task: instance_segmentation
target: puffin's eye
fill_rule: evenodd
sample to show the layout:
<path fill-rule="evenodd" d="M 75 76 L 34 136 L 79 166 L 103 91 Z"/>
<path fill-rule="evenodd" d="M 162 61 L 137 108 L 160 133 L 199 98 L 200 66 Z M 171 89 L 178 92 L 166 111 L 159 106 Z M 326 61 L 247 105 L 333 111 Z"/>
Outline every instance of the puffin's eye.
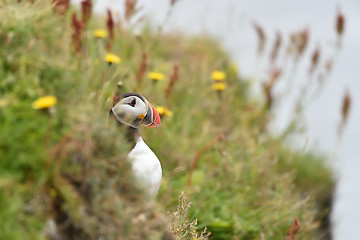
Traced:
<path fill-rule="evenodd" d="M 135 107 L 136 103 L 136 99 L 135 98 L 130 102 L 132 103 L 128 103 L 133 107 Z"/>

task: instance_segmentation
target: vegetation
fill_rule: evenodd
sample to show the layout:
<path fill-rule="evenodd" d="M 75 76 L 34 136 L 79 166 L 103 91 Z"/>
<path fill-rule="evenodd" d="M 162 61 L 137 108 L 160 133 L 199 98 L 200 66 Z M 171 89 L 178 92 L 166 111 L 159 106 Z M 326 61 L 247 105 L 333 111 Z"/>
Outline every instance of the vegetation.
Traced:
<path fill-rule="evenodd" d="M 271 120 L 270 102 L 248 96 L 248 83 L 237 71 L 226 52 L 215 42 L 205 37 L 184 38 L 180 35 L 165 34 L 145 26 L 141 35 L 134 35 L 130 24 L 118 24 L 109 13 L 106 19 L 91 19 L 91 1 L 84 1 L 81 11 L 68 9 L 67 1 L 37 1 L 33 2 L 0 0 L 0 239 L 196 239 L 278 239 L 285 238 L 296 216 L 301 225 L 300 232 L 291 233 L 299 239 L 319 239 L 322 218 L 327 214 L 328 206 L 323 204 L 331 198 L 333 186 L 330 172 L 323 163 L 324 158 L 318 154 L 291 149 L 283 143 L 296 130 L 291 130 L 278 137 L 268 134 L 267 127 Z M 144 140 L 160 159 L 163 167 L 163 181 L 156 201 L 150 201 L 134 186 L 126 157 L 130 147 L 124 139 L 122 129 L 108 122 L 107 116 L 114 95 L 126 91 L 138 91 L 154 105 L 163 107 L 162 125 L 161 129 L 140 129 Z M 211 80 L 211 74 L 215 69 L 226 73 L 226 79 Z M 149 72 L 161 72 L 164 76 L 154 80 L 148 78 Z M 137 10 L 128 6 L 125 19 L 129 20 Z M 200 233 L 205 227 L 210 236 Z M 120 57 L 105 56 L 108 52 Z M 37 99 L 46 96 L 54 96 L 46 99 Z"/>

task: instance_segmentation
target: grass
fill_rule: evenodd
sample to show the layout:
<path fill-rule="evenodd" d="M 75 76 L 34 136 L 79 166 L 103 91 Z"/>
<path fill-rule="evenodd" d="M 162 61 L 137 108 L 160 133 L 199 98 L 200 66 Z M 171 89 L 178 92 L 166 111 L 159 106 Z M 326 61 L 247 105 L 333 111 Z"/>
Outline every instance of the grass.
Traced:
<path fill-rule="evenodd" d="M 182 239 L 202 238 L 195 231 L 207 227 L 211 239 L 284 239 L 295 217 L 299 218 L 301 229 L 297 239 L 319 239 L 321 220 L 328 210 L 324 204 L 332 193 L 333 185 L 330 172 L 323 163 L 324 158 L 318 154 L 293 150 L 283 143 L 286 136 L 274 137 L 265 130 L 271 119 L 270 113 L 259 100 L 247 97 L 249 86 L 235 70 L 228 55 L 217 43 L 206 37 L 186 38 L 178 34 L 161 34 L 145 26 L 140 37 L 135 37 L 130 29 L 115 27 L 115 39 L 111 45 L 111 51 L 122 59 L 121 64 L 108 64 L 103 60 L 110 39 L 95 39 L 92 32 L 97 28 L 107 29 L 105 19 L 92 19 L 78 36 L 82 45 L 81 52 L 75 53 L 70 10 L 63 15 L 56 13 L 47 1 L 37 1 L 33 4 L 25 1 L 18 3 L 1 0 L 0 5 L 0 120 L 0 239 L 39 239 L 63 237 L 70 239 L 160 239 L 165 236 L 171 239 L 174 235 Z M 173 117 L 163 117 L 161 129 L 141 129 L 141 135 L 160 160 L 163 167 L 163 179 L 158 197 L 155 202 L 147 201 L 132 184 L 132 177 L 126 158 L 130 148 L 124 140 L 122 130 L 106 121 L 114 93 L 134 90 L 142 94 L 154 105 L 171 107 Z M 210 74 L 217 69 L 227 73 L 227 87 L 220 97 L 211 87 Z M 33 100 L 46 95 L 57 96 L 57 104 L 50 109 L 36 110 L 31 107 Z M 193 173 L 191 186 L 187 185 L 191 165 L 200 150 L 219 134 L 225 135 L 225 143 L 215 142 L 201 155 Z M 178 66 L 179 74 L 171 95 L 166 99 L 165 93 L 174 64 Z M 144 51 L 147 57 L 147 69 L 143 72 L 142 85 L 135 81 Z M 146 77 L 149 71 L 159 71 L 168 77 L 156 84 Z M 184 195 L 178 200 L 183 191 L 190 197 L 186 202 Z"/>

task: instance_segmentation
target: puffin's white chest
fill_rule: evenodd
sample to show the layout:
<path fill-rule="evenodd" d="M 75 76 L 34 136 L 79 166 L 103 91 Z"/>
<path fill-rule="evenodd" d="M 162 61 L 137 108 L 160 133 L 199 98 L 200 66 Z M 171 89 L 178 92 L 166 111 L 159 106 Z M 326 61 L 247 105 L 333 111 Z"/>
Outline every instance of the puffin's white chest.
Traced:
<path fill-rule="evenodd" d="M 146 190 L 152 197 L 156 195 L 159 189 L 160 184 L 162 176 L 162 172 L 161 165 L 159 160 L 150 148 L 144 142 L 140 136 L 135 146 L 131 152 L 129 153 L 128 158 L 132 164 L 132 169 L 134 173 L 136 179 L 140 187 Z"/>

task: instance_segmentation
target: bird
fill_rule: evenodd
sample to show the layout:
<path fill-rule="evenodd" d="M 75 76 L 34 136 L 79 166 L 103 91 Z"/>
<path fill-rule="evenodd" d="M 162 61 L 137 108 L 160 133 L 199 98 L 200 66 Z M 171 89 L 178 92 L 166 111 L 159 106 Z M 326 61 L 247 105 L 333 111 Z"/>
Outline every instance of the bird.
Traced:
<path fill-rule="evenodd" d="M 125 92 L 118 96 L 115 100 L 112 107 L 109 112 L 109 116 L 115 116 L 120 125 L 124 125 L 127 127 L 126 138 L 133 146 L 127 157 L 131 164 L 131 167 L 137 184 L 150 198 L 154 198 L 157 194 L 159 189 L 162 177 L 162 169 L 161 164 L 158 158 L 154 153 L 147 145 L 141 137 L 139 133 L 138 128 L 140 125 L 148 127 L 160 127 L 161 123 L 160 117 L 157 111 L 146 99 L 146 98 L 139 94 L 134 92 Z"/>

